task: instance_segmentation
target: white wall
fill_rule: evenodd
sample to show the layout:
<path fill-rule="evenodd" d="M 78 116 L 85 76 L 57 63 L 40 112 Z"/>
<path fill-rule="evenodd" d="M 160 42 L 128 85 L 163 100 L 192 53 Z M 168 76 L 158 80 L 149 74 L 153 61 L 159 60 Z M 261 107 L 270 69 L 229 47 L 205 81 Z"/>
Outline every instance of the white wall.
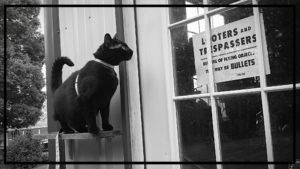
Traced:
<path fill-rule="evenodd" d="M 147 8 L 137 8 L 137 28 L 139 52 L 141 89 L 142 97 L 142 107 L 144 126 L 146 161 L 179 161 L 178 155 L 178 151 L 176 123 L 174 121 L 176 114 L 172 106 L 171 82 L 168 80 L 172 77 L 168 76 L 169 62 L 166 62 L 171 58 L 170 43 L 168 36 L 168 8 L 159 8 L 149 7 Z M 146 169 L 163 169 L 178 168 L 178 165 L 149 165 Z M 146 2 L 142 0 L 136 0 L 137 4 L 166 4 L 168 1 L 154 0 L 150 0 Z"/>
<path fill-rule="evenodd" d="M 109 33 L 113 36 L 116 32 L 115 12 L 114 8 L 90 7 L 86 8 L 82 7 L 74 7 L 70 8 L 59 8 L 60 27 L 61 55 L 71 58 L 75 65 L 74 67 L 69 67 L 65 66 L 63 70 L 63 79 L 65 79 L 74 71 L 79 69 L 85 65 L 87 61 L 94 59 L 93 54 L 103 42 L 105 33 Z M 74 152 L 74 158 L 70 157 L 69 152 L 69 142 L 66 142 L 66 161 L 124 161 L 123 152 L 123 147 L 122 136 L 118 136 L 113 138 L 111 142 L 107 140 L 75 140 L 74 143 L 75 147 Z M 116 130 L 122 130 L 121 108 L 120 101 L 120 92 L 119 86 L 113 97 L 111 102 L 110 113 L 110 121 Z M 101 4 L 104 2 L 107 4 L 113 4 L 114 0 L 66 0 L 58 2 L 61 4 Z M 121 169 L 125 167 L 121 165 L 87 165 L 68 165 L 67 168 L 82 169 L 88 168 L 93 169 L 105 168 L 110 169 Z M 119 72 L 118 67 L 114 68 L 117 73 Z"/>

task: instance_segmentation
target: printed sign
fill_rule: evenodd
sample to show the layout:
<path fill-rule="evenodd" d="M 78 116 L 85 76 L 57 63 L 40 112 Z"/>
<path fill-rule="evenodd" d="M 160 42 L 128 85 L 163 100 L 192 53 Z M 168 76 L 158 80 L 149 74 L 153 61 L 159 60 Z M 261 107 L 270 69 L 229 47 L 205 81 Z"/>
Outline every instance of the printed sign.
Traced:
<path fill-rule="evenodd" d="M 258 59 L 259 56 L 257 50 L 257 37 L 255 32 L 254 17 L 252 16 L 247 18 L 218 27 L 211 30 L 211 48 L 207 49 L 206 42 L 205 33 L 202 33 L 192 36 L 194 50 L 195 64 L 197 76 L 197 80 L 198 86 L 200 86 L 208 84 L 208 65 L 207 54 L 208 50 L 210 50 L 212 54 L 213 66 L 214 74 L 215 80 L 214 78 L 215 83 L 223 82 L 247 78 L 252 77 L 259 76 L 259 72 Z M 266 74 L 270 74 L 270 71 L 266 44 L 265 37 L 263 37 L 263 45 L 265 66 L 265 70 Z M 262 29 L 264 35 L 264 27 L 262 21 Z"/>

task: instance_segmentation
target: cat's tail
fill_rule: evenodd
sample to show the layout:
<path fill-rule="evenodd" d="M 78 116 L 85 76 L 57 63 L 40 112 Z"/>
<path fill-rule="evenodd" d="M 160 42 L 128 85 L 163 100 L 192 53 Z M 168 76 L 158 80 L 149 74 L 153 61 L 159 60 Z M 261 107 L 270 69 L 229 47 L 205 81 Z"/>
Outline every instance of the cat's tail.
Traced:
<path fill-rule="evenodd" d="M 51 86 L 52 92 L 54 92 L 62 83 L 62 69 L 64 64 L 67 64 L 69 66 L 74 66 L 74 63 L 67 57 L 58 57 L 54 62 L 52 69 Z"/>

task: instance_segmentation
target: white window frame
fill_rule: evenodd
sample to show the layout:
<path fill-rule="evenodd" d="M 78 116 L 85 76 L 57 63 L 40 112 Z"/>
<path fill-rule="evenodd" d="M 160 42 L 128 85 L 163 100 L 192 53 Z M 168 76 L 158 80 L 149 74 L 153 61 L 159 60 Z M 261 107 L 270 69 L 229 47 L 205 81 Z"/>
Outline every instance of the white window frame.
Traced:
<path fill-rule="evenodd" d="M 205 19 L 205 26 L 207 43 L 206 44 L 207 49 L 209 49 L 211 45 L 210 35 L 211 33 L 210 22 L 209 17 L 232 9 L 237 7 L 222 7 L 208 11 L 208 7 L 204 7 L 204 14 L 183 20 L 170 24 L 169 21 L 169 10 L 166 10 L 166 21 L 165 25 L 167 25 L 166 36 L 162 36 L 165 38 L 164 42 L 168 42 L 168 48 L 165 56 L 170 56 L 165 58 L 166 67 L 166 71 L 168 95 L 171 98 L 169 106 L 171 120 L 169 120 L 171 129 L 170 133 L 172 137 L 178 139 L 171 144 L 174 146 L 174 159 L 180 159 L 179 154 L 179 145 L 178 138 L 179 139 L 177 131 L 178 127 L 176 113 L 176 101 L 187 100 L 199 98 L 210 98 L 211 102 L 212 117 L 213 127 L 216 162 L 222 162 L 221 142 L 220 139 L 219 126 L 216 103 L 216 97 L 223 96 L 254 94 L 260 94 L 264 120 L 264 126 L 267 156 L 267 160 L 270 162 L 274 161 L 274 156 L 272 140 L 270 118 L 268 99 L 267 94 L 269 93 L 283 91 L 291 91 L 294 89 L 300 89 L 300 83 L 274 86 L 267 86 L 264 65 L 264 57 L 257 57 L 258 59 L 260 83 L 260 87 L 256 88 L 236 90 L 217 92 L 214 86 L 214 78 L 212 62 L 212 57 L 210 49 L 207 53 L 209 75 L 209 93 L 195 94 L 179 96 L 175 95 L 174 79 L 172 59 L 171 32 L 172 29 L 203 19 Z M 259 13 L 259 8 L 253 6 L 253 11 L 255 26 L 255 32 L 257 35 L 258 51 L 259 55 L 263 56 L 262 29 L 260 24 L 262 19 Z M 230 4 L 231 5 L 242 5 L 251 4 L 256 5 L 258 4 L 257 0 L 241 0 Z M 274 169 L 275 165 L 271 164 L 267 166 L 270 169 Z M 223 166 L 218 164 L 216 169 L 223 169 Z M 203 0 L 205 5 L 210 0 Z"/>

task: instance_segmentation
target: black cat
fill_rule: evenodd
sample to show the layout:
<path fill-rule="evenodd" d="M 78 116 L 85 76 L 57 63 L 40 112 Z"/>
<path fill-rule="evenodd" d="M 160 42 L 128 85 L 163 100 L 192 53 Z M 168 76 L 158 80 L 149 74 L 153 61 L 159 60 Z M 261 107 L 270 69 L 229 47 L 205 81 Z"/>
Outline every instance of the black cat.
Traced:
<path fill-rule="evenodd" d="M 131 59 L 133 52 L 125 43 L 117 39 L 116 36 L 112 39 L 110 35 L 106 34 L 104 37 L 104 42 L 94 54 L 95 60 L 90 61 L 81 69 L 71 74 L 63 84 L 61 84 L 62 74 L 62 69 L 63 65 L 74 66 L 73 62 L 68 57 L 60 57 L 56 59 L 53 65 L 52 70 L 51 86 L 54 93 L 54 118 L 60 122 L 63 133 L 73 133 L 74 131 L 81 132 L 89 132 L 95 134 L 99 132 L 96 122 L 96 116 L 100 110 L 102 121 L 102 127 L 105 131 L 114 129 L 113 127 L 109 122 L 109 109 L 110 101 L 117 87 L 118 83 L 117 76 L 113 68 L 114 65 L 118 65 L 122 61 L 126 61 Z"/>

